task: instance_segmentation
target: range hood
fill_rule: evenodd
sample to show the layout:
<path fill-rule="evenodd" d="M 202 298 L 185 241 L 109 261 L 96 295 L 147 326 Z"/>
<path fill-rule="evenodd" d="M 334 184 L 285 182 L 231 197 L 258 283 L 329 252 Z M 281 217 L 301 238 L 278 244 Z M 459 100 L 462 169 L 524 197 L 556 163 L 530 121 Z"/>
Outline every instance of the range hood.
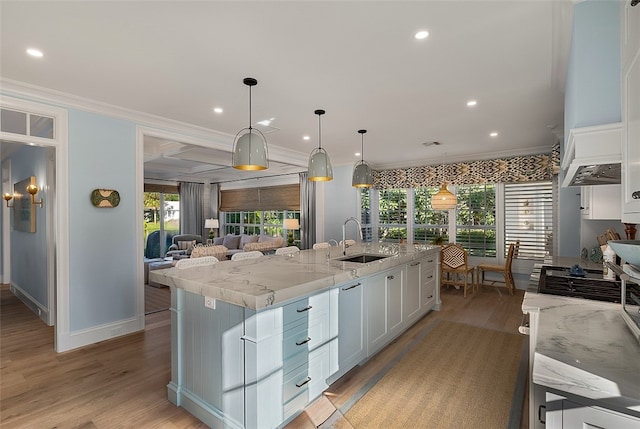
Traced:
<path fill-rule="evenodd" d="M 621 183 L 622 139 L 622 123 L 609 124 L 571 129 L 561 166 L 565 176 L 562 187 L 575 186 L 617 184 Z"/>

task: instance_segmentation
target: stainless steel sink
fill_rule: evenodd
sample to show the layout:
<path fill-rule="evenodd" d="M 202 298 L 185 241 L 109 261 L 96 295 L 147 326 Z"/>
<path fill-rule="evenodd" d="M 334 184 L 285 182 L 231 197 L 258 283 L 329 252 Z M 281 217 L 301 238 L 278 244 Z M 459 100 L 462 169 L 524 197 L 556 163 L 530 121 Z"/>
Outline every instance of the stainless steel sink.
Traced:
<path fill-rule="evenodd" d="M 336 259 L 345 262 L 366 263 L 371 262 L 387 258 L 390 256 L 383 255 L 361 254 L 362 255 L 351 256 L 339 258 Z"/>

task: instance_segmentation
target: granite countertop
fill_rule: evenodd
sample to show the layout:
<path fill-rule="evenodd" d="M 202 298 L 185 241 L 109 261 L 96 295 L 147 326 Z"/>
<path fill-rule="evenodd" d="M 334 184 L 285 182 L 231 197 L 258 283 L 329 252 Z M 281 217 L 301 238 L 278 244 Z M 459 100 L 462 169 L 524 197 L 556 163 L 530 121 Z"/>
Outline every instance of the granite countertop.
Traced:
<path fill-rule="evenodd" d="M 157 283 L 183 289 L 187 291 L 256 310 L 275 305 L 349 281 L 401 265 L 439 251 L 439 246 L 392 244 L 375 244 L 366 243 L 353 245 L 347 249 L 347 255 L 372 254 L 388 255 L 388 258 L 365 264 L 335 260 L 343 256 L 341 248 L 335 247 L 330 249 L 330 258 L 327 259 L 328 249 L 304 250 L 292 255 L 269 255 L 259 258 L 240 261 L 222 261 L 212 266 L 202 266 L 185 269 L 169 268 L 149 272 L 149 279 Z"/>
<path fill-rule="evenodd" d="M 522 305 L 523 313 L 539 312 L 532 378 L 534 383 L 561 391 L 598 401 L 602 406 L 625 411 L 630 414 L 640 416 L 640 345 L 627 326 L 621 315 L 621 305 L 581 299 L 539 294 L 528 290 L 525 295 Z"/>

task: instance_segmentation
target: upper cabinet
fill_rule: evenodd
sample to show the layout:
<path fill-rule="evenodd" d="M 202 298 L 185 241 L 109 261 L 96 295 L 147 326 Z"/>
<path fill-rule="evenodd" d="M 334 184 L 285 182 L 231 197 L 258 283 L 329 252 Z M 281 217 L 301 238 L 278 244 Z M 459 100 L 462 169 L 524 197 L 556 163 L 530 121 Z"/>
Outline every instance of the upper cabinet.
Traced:
<path fill-rule="evenodd" d="M 623 160 L 622 165 L 622 221 L 626 223 L 640 223 L 640 4 L 632 7 L 630 1 L 626 1 L 622 10 L 621 25 L 621 41 L 622 47 L 621 51 L 622 73 L 622 115 L 624 127 L 622 149 Z"/>

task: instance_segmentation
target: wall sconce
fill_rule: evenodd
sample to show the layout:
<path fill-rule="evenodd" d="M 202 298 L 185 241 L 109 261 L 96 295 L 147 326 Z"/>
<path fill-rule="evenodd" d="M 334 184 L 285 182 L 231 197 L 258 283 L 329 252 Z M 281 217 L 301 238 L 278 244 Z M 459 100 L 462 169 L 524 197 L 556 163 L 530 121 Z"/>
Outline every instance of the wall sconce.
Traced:
<path fill-rule="evenodd" d="M 31 204 L 34 205 L 38 205 L 43 208 L 43 198 L 38 201 L 35 200 L 35 196 L 39 191 L 40 190 L 38 186 L 34 184 L 29 184 L 26 189 L 29 194 L 30 194 L 31 198 Z"/>
<path fill-rule="evenodd" d="M 9 208 L 13 208 L 13 205 L 9 205 L 9 202 L 12 198 L 13 200 L 13 195 L 8 193 L 4 193 L 3 196 L 3 198 L 6 202 L 6 206 Z"/>

